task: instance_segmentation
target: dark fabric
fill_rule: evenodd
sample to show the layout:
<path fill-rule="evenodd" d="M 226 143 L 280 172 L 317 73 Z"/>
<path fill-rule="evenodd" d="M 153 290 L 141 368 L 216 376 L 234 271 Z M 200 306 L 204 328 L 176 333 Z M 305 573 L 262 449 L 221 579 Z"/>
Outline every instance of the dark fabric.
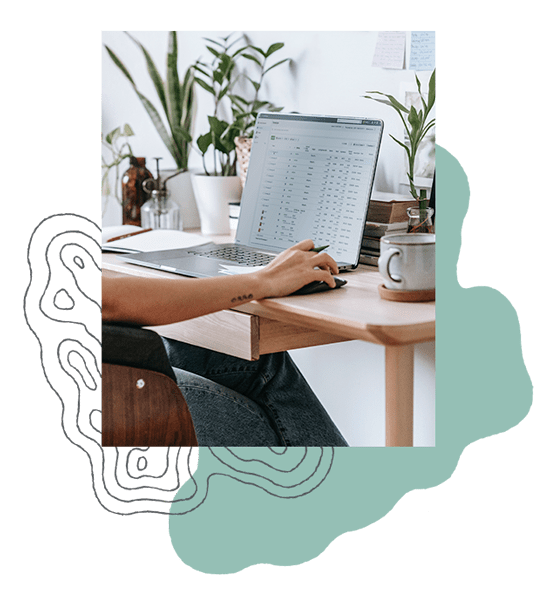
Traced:
<path fill-rule="evenodd" d="M 166 375 L 176 382 L 176 377 L 168 359 L 166 351 L 161 338 L 156 332 L 138 327 L 126 325 L 107 323 L 102 323 L 102 362 L 112 364 L 152 370 Z"/>

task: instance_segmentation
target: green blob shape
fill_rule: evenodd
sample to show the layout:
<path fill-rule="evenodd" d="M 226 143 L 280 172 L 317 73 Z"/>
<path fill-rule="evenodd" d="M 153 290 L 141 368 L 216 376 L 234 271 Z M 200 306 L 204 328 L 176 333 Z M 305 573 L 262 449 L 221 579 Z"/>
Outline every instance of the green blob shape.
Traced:
<path fill-rule="evenodd" d="M 469 191 L 466 175 L 455 158 L 438 145 L 437 150 L 438 191 L 437 228 L 436 418 L 436 446 L 428 448 L 360 448 L 336 449 L 329 465 L 329 448 L 315 475 L 307 479 L 317 452 L 308 450 L 310 463 L 299 467 L 294 474 L 284 474 L 286 479 L 305 482 L 295 489 L 277 487 L 266 481 L 278 479 L 284 473 L 270 468 L 259 479 L 244 473 L 254 464 L 261 475 L 260 462 L 244 462 L 232 469 L 223 464 L 213 451 L 201 449 L 198 469 L 194 476 L 197 485 L 188 482 L 180 491 L 171 509 L 170 533 L 174 550 L 185 564 L 206 573 L 233 573 L 255 564 L 266 563 L 284 566 L 299 564 L 318 556 L 338 535 L 368 526 L 387 514 L 404 494 L 412 490 L 437 486 L 451 476 L 465 447 L 476 440 L 505 431 L 518 424 L 528 413 L 532 399 L 532 386 L 522 358 L 519 325 L 516 312 L 506 298 L 491 288 L 462 289 L 458 283 L 456 273 L 462 222 L 467 211 Z M 282 459 L 268 449 L 253 449 L 255 459 L 283 468 Z M 291 452 L 294 459 L 305 450 L 299 448 Z M 231 452 L 237 453 L 251 450 L 233 448 Z"/>

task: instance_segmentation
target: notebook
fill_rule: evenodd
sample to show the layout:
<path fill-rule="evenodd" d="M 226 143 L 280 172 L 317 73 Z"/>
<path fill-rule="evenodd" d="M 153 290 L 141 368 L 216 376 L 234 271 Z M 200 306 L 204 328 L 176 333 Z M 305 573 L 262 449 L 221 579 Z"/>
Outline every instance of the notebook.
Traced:
<path fill-rule="evenodd" d="M 296 114 L 258 113 L 246 180 L 241 200 L 241 207 L 235 242 L 231 244 L 210 243 L 189 248 L 139 253 L 123 256 L 127 262 L 193 277 L 208 277 L 232 272 L 232 268 L 258 267 L 269 263 L 275 255 L 304 239 L 313 239 L 315 246 L 329 245 L 327 252 L 336 260 L 340 271 L 355 269 L 358 264 L 364 227 L 375 175 L 384 123 L 378 119 Z"/>

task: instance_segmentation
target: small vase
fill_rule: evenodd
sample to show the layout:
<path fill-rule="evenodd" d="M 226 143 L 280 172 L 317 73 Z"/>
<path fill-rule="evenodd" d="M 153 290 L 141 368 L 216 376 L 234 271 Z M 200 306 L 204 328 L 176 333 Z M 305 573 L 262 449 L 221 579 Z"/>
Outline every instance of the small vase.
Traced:
<path fill-rule="evenodd" d="M 130 157 L 130 167 L 127 169 L 122 178 L 122 204 L 123 224 L 141 226 L 141 208 L 146 201 L 150 198 L 150 193 L 144 190 L 142 186 L 144 181 L 153 177 L 145 165 L 145 158 L 141 157 Z"/>
<path fill-rule="evenodd" d="M 433 233 L 435 232 L 432 219 L 434 211 L 433 208 L 428 207 L 428 208 L 411 207 L 407 209 L 408 219 L 408 226 L 407 233 Z"/>
<path fill-rule="evenodd" d="M 152 199 L 146 202 L 141 209 L 141 226 L 144 228 L 161 229 L 182 230 L 182 215 L 179 206 L 165 195 L 160 195 L 158 191 L 153 191 Z"/>

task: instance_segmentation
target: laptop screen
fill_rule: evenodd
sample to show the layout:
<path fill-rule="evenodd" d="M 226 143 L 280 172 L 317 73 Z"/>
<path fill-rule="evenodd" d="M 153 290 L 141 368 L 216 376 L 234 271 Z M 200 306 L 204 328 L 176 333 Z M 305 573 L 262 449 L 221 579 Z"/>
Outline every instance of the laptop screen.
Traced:
<path fill-rule="evenodd" d="M 331 245 L 327 252 L 339 263 L 357 265 L 383 129 L 383 121 L 375 119 L 325 116 L 308 116 L 296 114 L 260 113 L 257 118 L 246 184 L 241 201 L 241 209 L 236 242 L 273 251 L 281 251 L 304 239 L 312 239 L 316 246 Z"/>

